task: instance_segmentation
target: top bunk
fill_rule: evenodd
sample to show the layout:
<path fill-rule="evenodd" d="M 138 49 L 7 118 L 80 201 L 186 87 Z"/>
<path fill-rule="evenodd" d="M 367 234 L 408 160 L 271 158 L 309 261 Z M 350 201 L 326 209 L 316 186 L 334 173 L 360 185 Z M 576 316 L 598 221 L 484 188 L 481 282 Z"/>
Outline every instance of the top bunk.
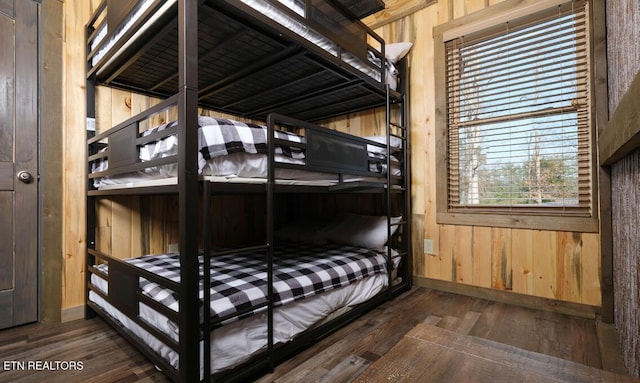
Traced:
<path fill-rule="evenodd" d="M 395 88 L 396 80 L 393 64 L 385 58 L 386 49 L 384 40 L 356 18 L 348 8 L 338 1 L 324 0 L 198 0 L 198 59 L 184 64 L 197 69 L 199 106 L 239 116 L 263 120 L 272 112 L 308 121 L 314 121 L 386 105 L 388 97 L 392 103 L 403 96 Z M 178 0 L 103 0 L 87 25 L 87 78 L 100 84 L 163 98 L 169 97 L 179 92 L 179 42 L 187 32 L 178 29 Z"/>

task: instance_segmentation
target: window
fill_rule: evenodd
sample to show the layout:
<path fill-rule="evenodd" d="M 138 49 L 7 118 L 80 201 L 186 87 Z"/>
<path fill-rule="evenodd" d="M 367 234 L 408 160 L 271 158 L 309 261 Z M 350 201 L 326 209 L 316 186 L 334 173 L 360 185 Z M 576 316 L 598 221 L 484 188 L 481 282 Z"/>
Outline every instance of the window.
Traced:
<path fill-rule="evenodd" d="M 558 1 L 540 1 L 546 8 L 514 18 L 512 12 L 503 17 L 492 15 L 491 19 L 501 20 L 488 28 L 486 20 L 479 23 L 481 30 L 473 30 L 460 19 L 456 25 L 464 25 L 463 32 L 448 31 L 440 36 L 442 67 L 437 79 L 442 85 L 443 93 L 437 106 L 442 113 L 437 123 L 441 139 L 436 148 L 448 166 L 438 172 L 438 216 L 441 223 L 484 223 L 502 226 L 528 226 L 534 228 L 549 228 L 546 217 L 551 217 L 560 230 L 576 230 L 575 223 L 594 228 L 594 197 L 591 108 L 591 83 L 588 11 L 587 1 L 574 1 L 557 5 Z M 488 13 L 496 10 L 492 7 L 484 10 Z M 486 215 L 493 215 L 488 223 Z"/>

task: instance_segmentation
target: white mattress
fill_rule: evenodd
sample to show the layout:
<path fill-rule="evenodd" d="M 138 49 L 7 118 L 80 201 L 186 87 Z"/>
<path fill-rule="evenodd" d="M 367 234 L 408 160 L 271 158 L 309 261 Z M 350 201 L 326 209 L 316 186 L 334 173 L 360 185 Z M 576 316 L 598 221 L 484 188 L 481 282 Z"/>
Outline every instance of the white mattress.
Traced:
<path fill-rule="evenodd" d="M 365 302 L 381 291 L 388 283 L 388 276 L 384 274 L 376 274 L 345 287 L 325 292 L 321 294 L 274 309 L 274 344 L 286 343 L 305 330 L 311 328 L 340 309 Z M 232 367 L 248 359 L 257 352 L 266 348 L 267 336 L 267 314 L 263 312 L 215 329 L 211 334 L 211 374 L 219 372 Z M 89 300 L 95 303 L 137 336 L 146 344 L 174 367 L 178 369 L 179 359 L 176 353 L 92 291 L 90 291 Z M 168 319 L 144 304 L 140 304 L 140 317 L 175 340 L 179 338 L 175 327 Z M 91 278 L 92 283 L 105 293 L 108 287 L 103 279 L 93 274 Z M 203 344 L 201 341 L 200 346 L 201 356 Z M 203 374 L 201 369 L 200 375 L 202 380 Z"/>
<path fill-rule="evenodd" d="M 273 6 L 264 0 L 240 0 L 245 4 L 258 11 L 331 54 L 337 57 L 339 51 L 336 44 L 319 33 L 291 17 L 286 13 Z M 116 43 L 132 26 L 152 4 L 155 0 L 144 0 L 129 16 L 127 20 L 123 23 L 123 27 L 95 54 L 92 60 L 92 66 L 103 58 Z M 342 52 L 341 59 L 376 80 L 381 82 L 380 71 L 364 63 L 357 57 L 347 52 Z M 123 51 L 143 33 L 158 18 L 172 6 L 178 0 L 167 0 L 160 10 L 127 41 L 123 47 Z M 304 16 L 304 9 L 293 0 L 277 0 L 301 16 Z M 106 37 L 108 27 L 105 22 L 105 27 L 99 30 L 92 44 L 92 50 Z M 118 52 L 104 65 L 108 67 L 112 60 L 121 53 Z M 388 73 L 387 77 L 392 74 Z"/>
<path fill-rule="evenodd" d="M 207 172 L 199 178 L 204 181 L 226 183 L 266 183 L 267 164 L 266 155 L 249 154 L 245 156 L 252 157 L 248 160 L 239 158 L 239 152 L 227 158 L 220 157 L 221 160 L 212 162 L 224 162 L 228 168 L 235 168 L 239 171 L 223 172 Z M 122 176 L 96 178 L 93 185 L 100 190 L 116 189 L 138 187 L 172 185 L 177 184 L 177 165 L 165 165 L 161 167 L 156 167 Z M 276 169 L 276 184 L 283 185 L 326 186 L 336 185 L 338 183 L 337 176 L 325 173 L 320 173 L 291 169 Z M 381 183 L 386 181 L 386 177 L 362 177 L 345 175 L 342 182 L 374 182 Z M 393 166 L 393 175 L 400 175 L 401 171 L 398 167 Z M 253 167 L 257 163 L 262 170 Z"/>
<path fill-rule="evenodd" d="M 151 178 L 145 179 L 133 177 L 126 177 L 123 179 L 117 180 L 109 179 L 113 182 L 112 184 L 106 183 L 98 190 L 112 190 L 121 189 L 178 185 L 178 181 L 177 177 L 160 178 Z M 263 184 L 267 182 L 267 178 L 251 178 L 231 176 L 226 177 L 222 176 L 201 176 L 200 180 L 204 182 L 238 184 Z M 281 179 L 275 179 L 276 185 L 299 186 L 315 186 L 319 187 L 334 186 L 338 182 L 334 180 L 329 180 L 321 177 L 315 180 Z M 379 178 L 360 177 L 360 178 L 353 177 L 343 181 L 346 182 L 381 182 Z M 401 186 L 393 185 L 392 188 L 398 188 Z"/>

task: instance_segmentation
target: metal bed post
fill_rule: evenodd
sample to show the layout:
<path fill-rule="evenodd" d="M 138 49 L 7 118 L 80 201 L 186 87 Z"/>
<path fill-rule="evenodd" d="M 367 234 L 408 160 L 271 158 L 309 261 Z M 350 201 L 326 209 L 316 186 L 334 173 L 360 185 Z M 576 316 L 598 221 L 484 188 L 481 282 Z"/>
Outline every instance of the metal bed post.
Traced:
<path fill-rule="evenodd" d="M 268 304 L 267 327 L 267 346 L 268 368 L 271 372 L 274 367 L 274 346 L 273 335 L 274 331 L 273 314 L 274 305 L 273 276 L 273 220 L 275 176 L 275 154 L 274 131 L 274 126 L 273 115 L 267 116 L 267 140 L 268 150 L 267 148 L 268 162 L 266 191 L 267 203 L 266 231 L 267 249 L 267 296 Z"/>
<path fill-rule="evenodd" d="M 89 290 L 87 287 L 90 283 L 91 273 L 87 271 L 90 266 L 96 264 L 96 259 L 94 255 L 89 252 L 89 250 L 96 250 L 96 218 L 95 201 L 96 197 L 90 196 L 86 196 L 86 203 L 87 215 L 86 222 L 87 250 L 85 254 L 85 303 L 89 301 Z M 96 317 L 96 312 L 87 305 L 85 304 L 84 316 L 86 320 Z"/>
<path fill-rule="evenodd" d="M 393 297 L 403 289 L 410 289 L 412 285 L 411 215 L 411 193 L 410 189 L 411 181 L 410 158 L 410 133 L 408 109 L 408 76 L 407 59 L 405 58 L 398 65 L 401 80 L 398 96 L 392 98 L 390 89 L 387 85 L 386 123 L 387 127 L 387 152 L 391 154 L 391 136 L 396 136 L 402 139 L 402 156 L 401 163 L 403 167 L 402 181 L 398 190 L 390 188 L 391 174 L 391 156 L 387 156 L 387 183 L 386 198 L 388 218 L 388 238 L 391 238 L 391 224 L 390 220 L 392 212 L 391 205 L 393 192 L 402 192 L 401 211 L 402 219 L 398 224 L 402 229 L 398 228 L 399 232 L 399 250 L 403 260 L 399 274 L 403 276 L 403 282 L 396 288 L 392 288 L 392 266 L 391 247 L 388 248 L 389 296 Z M 399 122 L 392 119 L 393 112 L 391 106 L 399 106 Z"/>
<path fill-rule="evenodd" d="M 387 216 L 387 237 L 388 241 L 387 246 L 387 277 L 388 281 L 387 290 L 387 296 L 391 298 L 393 290 L 392 287 L 393 278 L 392 274 L 393 266 L 391 252 L 392 245 L 391 236 L 392 232 L 391 227 L 391 181 L 392 177 L 391 164 L 391 117 L 390 88 L 388 84 L 385 87 L 385 117 L 386 139 L 386 172 L 386 186 L 384 192 L 386 216 Z"/>
<path fill-rule="evenodd" d="M 178 108 L 178 181 L 179 219 L 179 244 L 181 277 L 179 295 L 179 372 L 181 380 L 188 383 L 200 381 L 200 361 L 199 342 L 200 336 L 198 239 L 197 220 L 198 208 L 197 139 L 197 115 L 198 99 L 197 95 L 198 79 L 198 1 L 178 0 L 178 51 L 179 85 Z"/>
<path fill-rule="evenodd" d="M 401 80 L 400 85 L 402 108 L 402 125 L 404 128 L 404 143 L 405 147 L 403 152 L 404 158 L 403 158 L 405 174 L 404 177 L 404 192 L 405 196 L 403 205 L 406 223 L 403 241 L 403 250 L 407 252 L 406 262 L 406 266 L 407 285 L 409 289 L 413 286 L 412 271 L 413 258 L 412 247 L 412 240 L 411 236 L 412 230 L 412 215 L 411 172 L 411 158 L 410 154 L 411 148 L 411 133 L 409 109 L 409 91 L 408 84 L 410 83 L 409 79 L 408 60 L 406 57 L 400 63 L 400 68 L 399 72 Z"/>
<path fill-rule="evenodd" d="M 211 317 L 210 313 L 211 291 L 211 240 L 210 242 L 211 230 L 210 207 L 212 190 L 210 182 L 206 181 L 203 184 L 203 205 L 201 210 L 203 211 L 202 226 L 203 256 L 203 326 L 203 375 L 206 381 L 211 373 Z"/>
<path fill-rule="evenodd" d="M 84 147 L 87 155 L 86 158 L 92 154 L 86 144 L 89 138 L 93 137 L 95 133 L 95 75 L 92 75 L 86 79 L 86 126 L 85 131 L 87 135 Z M 86 220 L 86 236 L 87 250 L 91 249 L 96 250 L 96 222 L 95 197 L 87 195 L 86 202 L 87 215 Z M 85 269 L 95 264 L 95 257 L 87 251 L 85 255 Z M 87 287 L 90 281 L 90 273 L 85 271 L 85 302 L 89 302 L 89 291 Z M 96 316 L 95 311 L 85 304 L 85 319 L 89 319 Z M 87 26 L 85 29 L 85 38 L 87 41 L 89 37 L 93 32 L 93 28 Z M 85 193 L 90 187 L 90 180 L 85 176 Z M 89 56 L 88 47 L 85 47 L 86 54 L 85 57 Z M 87 59 L 86 66 L 87 73 L 89 69 L 89 62 Z M 84 165 L 88 166 L 88 162 Z"/>

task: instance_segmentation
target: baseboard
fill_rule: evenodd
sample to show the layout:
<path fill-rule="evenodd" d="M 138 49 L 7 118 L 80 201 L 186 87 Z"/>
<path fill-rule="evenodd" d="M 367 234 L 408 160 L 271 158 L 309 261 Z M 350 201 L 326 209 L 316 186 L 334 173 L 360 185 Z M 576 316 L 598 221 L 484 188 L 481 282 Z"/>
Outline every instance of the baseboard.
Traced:
<path fill-rule="evenodd" d="M 578 303 L 563 301 L 517 293 L 474 286 L 462 284 L 422 277 L 414 276 L 414 285 L 452 293 L 484 299 L 541 310 L 555 312 L 583 318 L 595 319 L 600 312 L 600 307 Z"/>
<path fill-rule="evenodd" d="M 85 316 L 85 305 L 79 305 L 73 307 L 65 308 L 61 310 L 61 322 L 66 322 L 79 319 L 83 319 Z"/>

